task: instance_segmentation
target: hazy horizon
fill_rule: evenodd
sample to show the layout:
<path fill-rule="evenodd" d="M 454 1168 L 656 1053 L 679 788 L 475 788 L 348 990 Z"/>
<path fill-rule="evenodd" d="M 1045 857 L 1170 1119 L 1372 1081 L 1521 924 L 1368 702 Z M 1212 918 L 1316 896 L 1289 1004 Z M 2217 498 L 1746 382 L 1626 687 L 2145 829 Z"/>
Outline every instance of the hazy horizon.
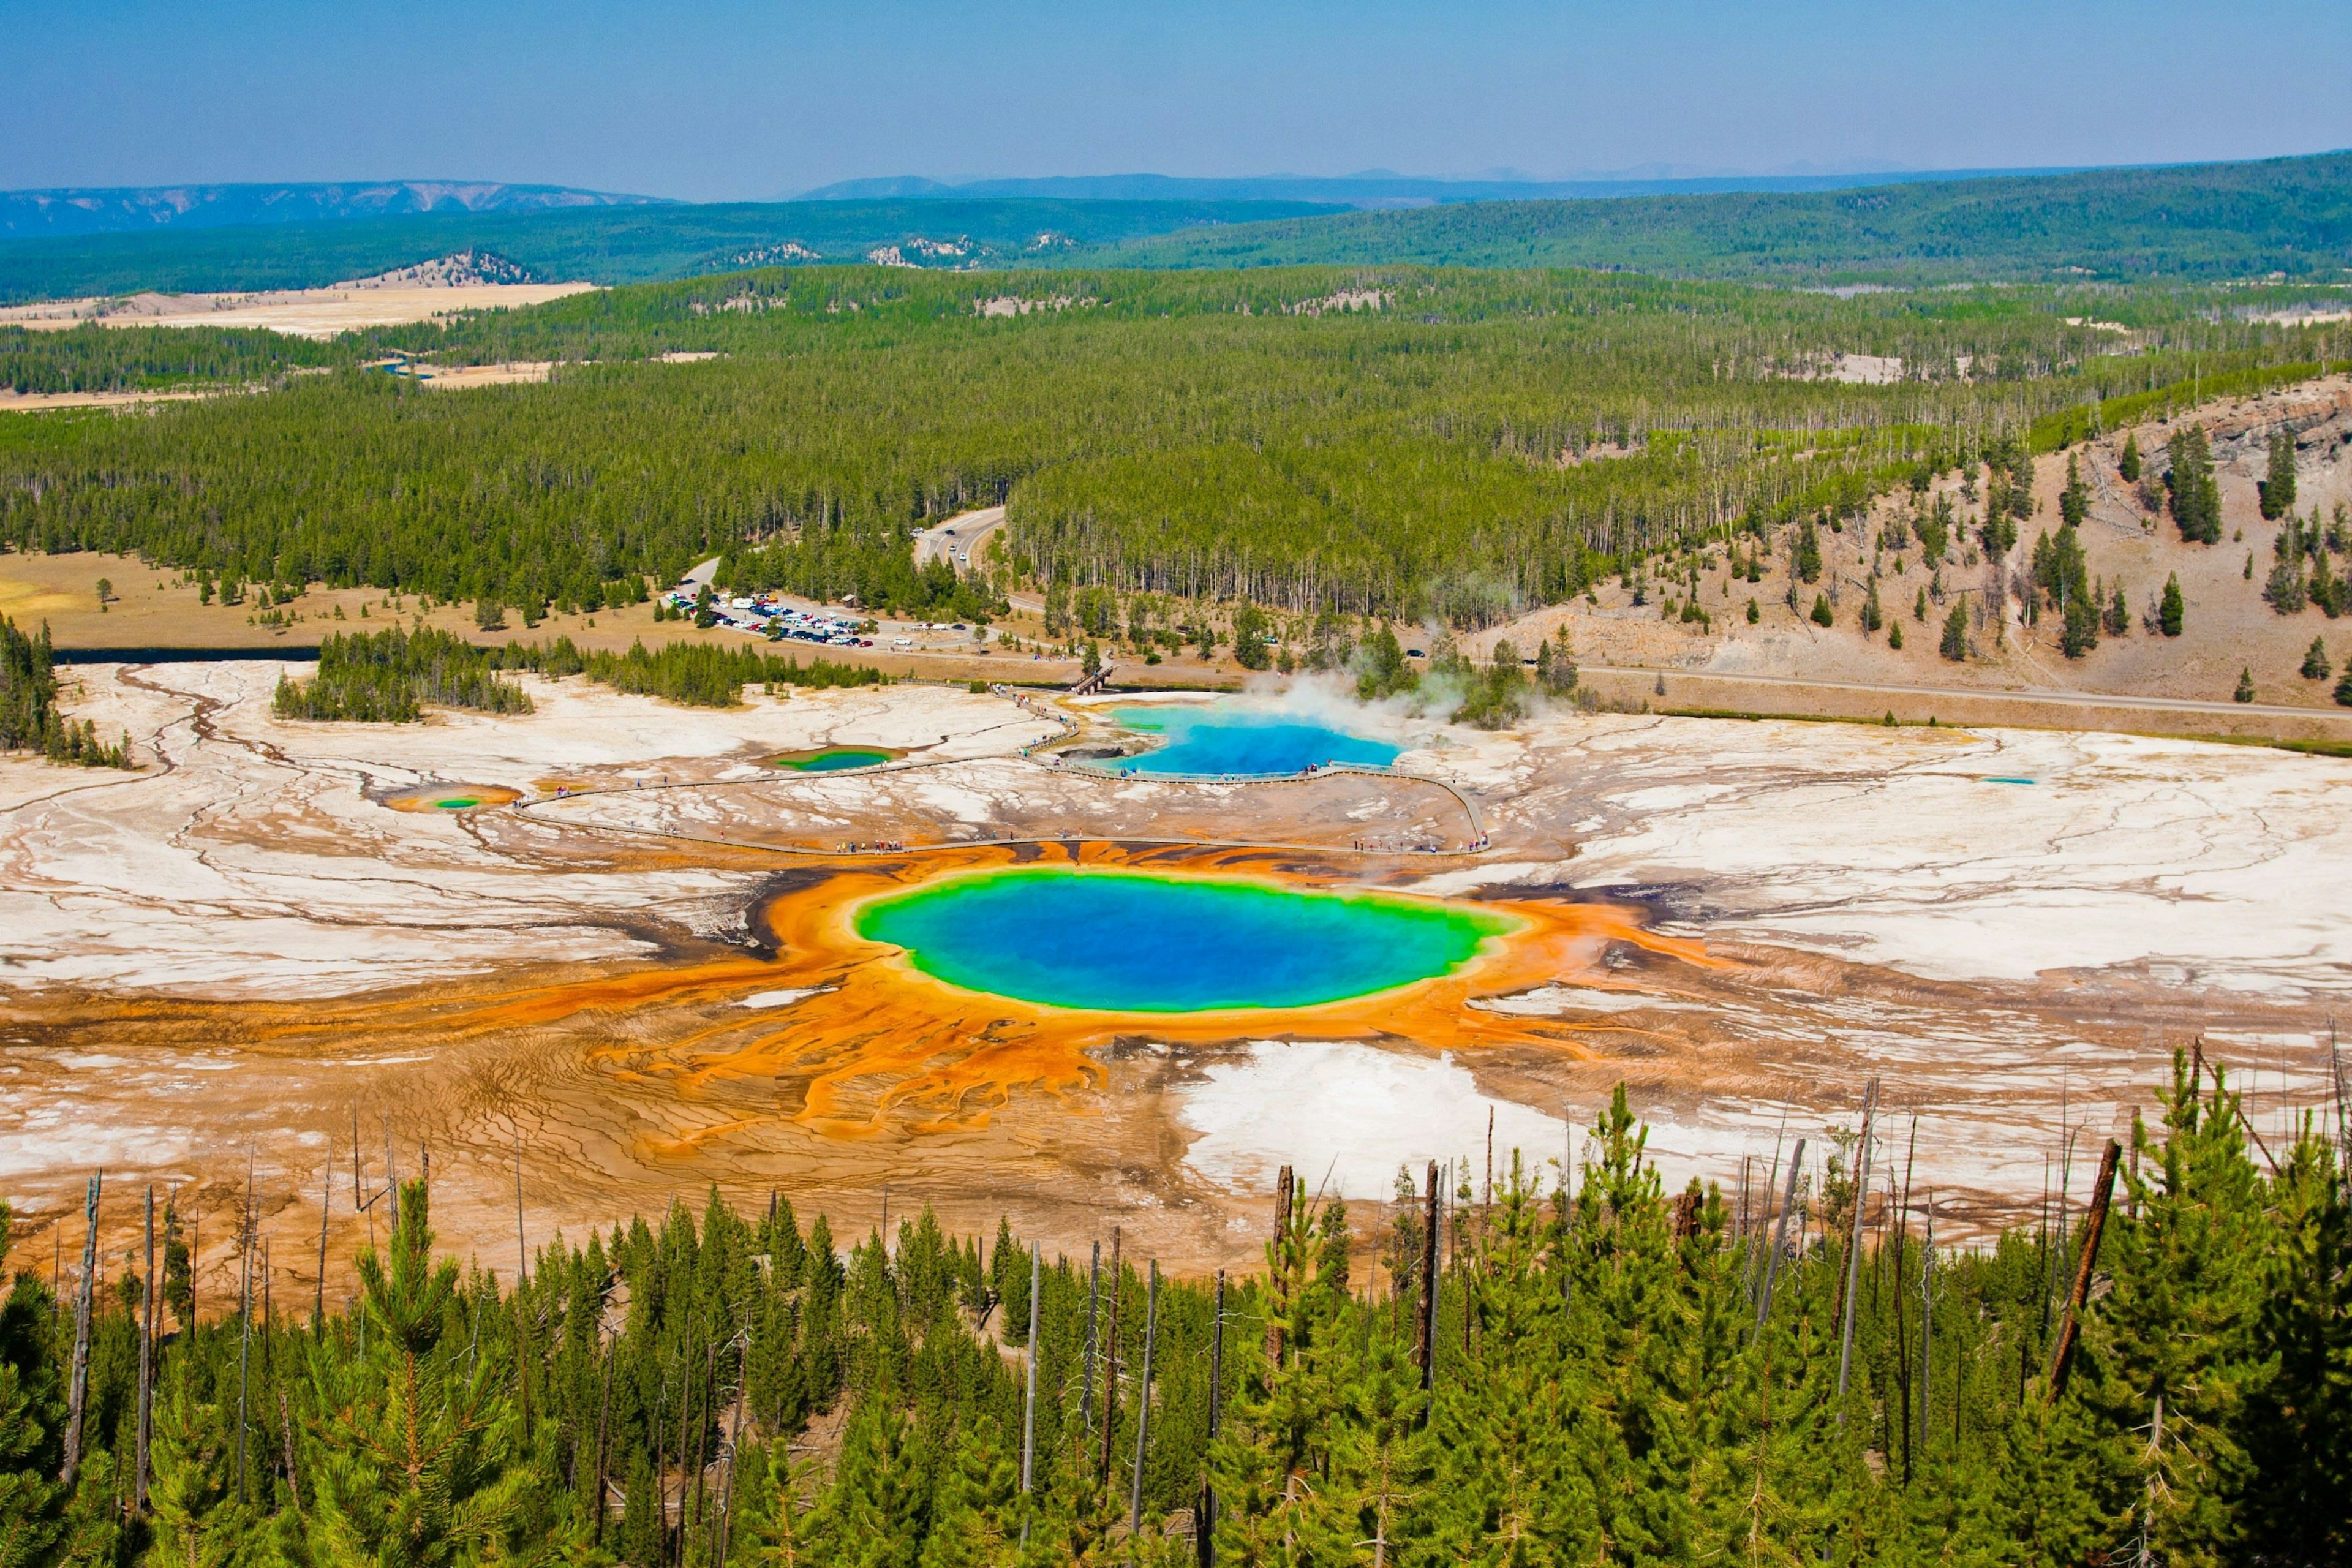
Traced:
<path fill-rule="evenodd" d="M 247 186 L 266 189 L 297 185 L 484 184 L 561 189 L 677 202 L 783 202 L 837 185 L 893 180 L 925 180 L 948 188 L 1058 180 L 1174 179 L 1226 183 L 1388 181 L 1437 184 L 1544 185 L 1590 184 L 1903 177 L 1942 174 L 2031 174 L 2095 168 L 2159 167 L 2235 160 L 2189 159 L 2150 163 L 2019 165 L 1994 170 L 1924 167 L 1865 161 L 1843 164 L 1797 163 L 1763 169 L 1657 163 L 1618 168 L 1541 172 L 1510 167 L 1429 171 L 1365 168 L 1323 171 L 1296 169 L 1216 171 L 1175 176 L 1164 170 L 1141 168 L 1076 172 L 1063 169 L 942 174 L 919 168 L 875 172 L 751 196 L 680 197 L 656 191 L 625 191 L 563 182 L 508 179 L 495 173 L 397 172 L 282 179 L 257 178 L 0 185 L 0 194 L 87 190 L 163 190 Z M 2256 157 L 2316 156 L 2347 149 L 2312 148 Z"/>

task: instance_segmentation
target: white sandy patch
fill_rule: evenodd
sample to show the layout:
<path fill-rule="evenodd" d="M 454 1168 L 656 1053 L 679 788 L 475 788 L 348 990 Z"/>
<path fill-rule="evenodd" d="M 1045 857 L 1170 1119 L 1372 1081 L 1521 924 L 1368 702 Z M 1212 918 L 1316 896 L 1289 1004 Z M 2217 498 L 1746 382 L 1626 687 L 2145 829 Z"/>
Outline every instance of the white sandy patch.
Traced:
<path fill-rule="evenodd" d="M 1706 1005 L 1640 992 L 1553 984 L 1514 994 L 1473 1000 L 1471 1005 L 1488 1012 L 1519 1016 L 1558 1016 L 1580 1012 L 1612 1014 L 1642 1010 L 1682 1011 L 1698 1008 Z"/>
<path fill-rule="evenodd" d="M 1200 1134 L 1186 1152 L 1186 1164 L 1208 1180 L 1230 1188 L 1269 1187 L 1281 1163 L 1292 1164 L 1304 1189 L 1365 1200 L 1390 1198 L 1400 1164 L 1418 1172 L 1428 1159 L 1447 1160 L 1484 1149 L 1491 1110 L 1497 1151 L 1518 1146 L 1538 1162 L 1560 1152 L 1565 1126 L 1559 1119 L 1479 1092 L 1471 1073 L 1447 1055 L 1430 1061 L 1351 1043 L 1260 1041 L 1242 1059 L 1210 1065 L 1202 1082 L 1185 1088 L 1179 1120 Z"/>
<path fill-rule="evenodd" d="M 67 330 L 89 321 L 118 327 L 227 327 L 268 329 L 299 336 L 325 339 L 347 331 L 431 320 L 469 310 L 524 308 L 595 289 L 590 283 L 378 286 L 373 279 L 323 289 L 259 292 L 168 295 L 147 293 L 123 300 L 97 298 L 0 308 L 0 322 L 38 330 Z"/>
<path fill-rule="evenodd" d="M 1882 385 L 1897 384 L 1903 377 L 1906 363 L 1900 357 L 1845 353 L 1836 356 L 1835 363 L 1829 373 L 1830 379 L 1853 384 Z"/>
<path fill-rule="evenodd" d="M 819 993 L 820 987 L 802 987 L 761 991 L 739 999 L 736 1006 L 751 1009 L 770 1009 L 791 1005 Z"/>
<path fill-rule="evenodd" d="M 551 380 L 556 361 L 536 361 L 529 362 L 500 362 L 488 364 L 421 368 L 415 373 L 417 382 L 428 389 L 450 391 L 494 385 L 545 384 Z"/>
<path fill-rule="evenodd" d="M 37 412 L 47 409 L 77 407 L 125 407 L 162 402 L 190 401 L 223 395 L 225 389 L 98 392 L 27 393 L 0 387 L 0 412 Z"/>

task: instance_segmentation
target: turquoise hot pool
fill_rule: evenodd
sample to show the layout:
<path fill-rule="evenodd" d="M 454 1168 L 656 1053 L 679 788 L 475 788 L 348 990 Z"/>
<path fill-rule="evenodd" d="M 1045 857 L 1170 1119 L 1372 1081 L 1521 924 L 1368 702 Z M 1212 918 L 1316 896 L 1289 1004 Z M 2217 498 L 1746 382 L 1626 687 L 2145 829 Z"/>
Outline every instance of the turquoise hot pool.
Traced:
<path fill-rule="evenodd" d="M 1097 763 L 1108 770 L 1145 775 L 1193 774 L 1279 778 L 1335 763 L 1384 768 L 1399 755 L 1402 748 L 1284 714 L 1219 704 L 1204 707 L 1134 707 L 1117 710 L 1112 716 L 1124 728 L 1161 738 L 1162 742 L 1139 754 Z"/>
<path fill-rule="evenodd" d="M 1358 997 L 1450 973 L 1515 925 L 1510 918 L 1425 900 L 1297 890 L 1250 881 L 1092 869 L 1017 868 L 949 879 L 877 900 L 856 913 L 855 929 L 862 938 L 904 948 L 916 969 L 961 988 L 1062 1007 L 1134 1013 L 1182 1013 L 1238 1008 L 1293 1008 Z"/>

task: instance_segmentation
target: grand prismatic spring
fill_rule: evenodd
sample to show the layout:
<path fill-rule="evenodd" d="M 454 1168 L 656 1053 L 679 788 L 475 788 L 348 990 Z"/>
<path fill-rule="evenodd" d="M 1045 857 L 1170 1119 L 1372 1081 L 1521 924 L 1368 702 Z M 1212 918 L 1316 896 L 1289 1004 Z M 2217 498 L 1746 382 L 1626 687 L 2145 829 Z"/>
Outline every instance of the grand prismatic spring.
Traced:
<path fill-rule="evenodd" d="M 864 907 L 855 923 L 860 936 L 903 948 L 915 969 L 964 989 L 1070 1009 L 1146 1014 L 1309 1007 L 1388 990 L 1453 972 L 1515 923 L 1486 912 L 1423 900 L 1310 892 L 1255 882 L 1109 871 L 1025 868 L 941 879 Z"/>
<path fill-rule="evenodd" d="M 523 677 L 536 710 L 400 726 L 295 722 L 271 715 L 276 664 L 84 667 L 89 710 L 167 766 L 83 777 L 5 763 L 8 1100 L 0 1162 L 26 1225 L 76 1212 L 79 1168 L 241 1194 L 249 1150 L 275 1225 L 317 1237 L 322 1162 L 432 1157 L 437 1224 L 482 1246 L 512 1245 L 517 1165 L 533 1232 L 663 1205 L 716 1184 L 743 1203 L 777 1190 L 855 1225 L 924 1202 L 955 1224 L 1085 1237 L 1111 1218 L 1171 1264 L 1245 1260 L 1275 1166 L 1311 1167 L 1358 1203 L 1386 1200 L 1399 1164 L 1511 1148 L 1555 1160 L 1617 1081 L 1628 1082 L 1667 1177 L 1736 1182 L 1784 1132 L 1850 1125 L 1865 1077 L 1911 1114 L 1951 1227 L 2032 1201 L 2056 1130 L 2126 1121 L 2184 1030 L 2245 1063 L 2257 1116 L 2284 1117 L 2325 1092 L 2325 1027 L 2352 960 L 2332 899 L 2352 865 L 2330 798 L 2352 765 L 2327 759 L 2106 734 L 1776 725 L 1561 711 L 1492 734 L 1301 684 L 1279 700 L 1054 700 L 920 685 L 810 692 L 696 711 L 571 680 Z M 367 1218 L 336 1207 L 327 1224 L 363 1241 Z"/>

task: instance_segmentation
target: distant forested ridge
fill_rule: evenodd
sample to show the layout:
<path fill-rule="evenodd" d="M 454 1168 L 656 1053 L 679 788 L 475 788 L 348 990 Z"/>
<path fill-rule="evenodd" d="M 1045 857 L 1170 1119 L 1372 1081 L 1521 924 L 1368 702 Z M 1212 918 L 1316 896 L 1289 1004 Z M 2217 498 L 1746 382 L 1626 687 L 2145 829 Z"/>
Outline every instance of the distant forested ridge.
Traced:
<path fill-rule="evenodd" d="M 1277 1204 L 1259 1265 L 1232 1279 L 1165 1276 L 1135 1244 L 1045 1255 L 1000 1223 L 992 1237 L 950 1235 L 926 1208 L 888 1237 L 843 1237 L 776 1195 L 746 1215 L 724 1200 L 533 1244 L 526 1279 L 436 1252 L 429 1184 L 392 1184 L 362 1154 L 324 1185 L 334 1220 L 364 1200 L 388 1239 L 361 1254 L 355 1286 L 307 1241 L 278 1268 L 242 1192 L 91 1189 L 110 1245 L 85 1253 L 80 1204 L 36 1257 L 7 1259 L 8 1207 L 0 1202 L 0 1258 L 19 1263 L 0 1323 L 0 1531 L 12 1564 L 238 1563 L 919 1568 L 1620 1563 L 2341 1563 L 2352 1556 L 2352 1310 L 2343 1147 L 2314 1123 L 2260 1144 L 2221 1073 L 2177 1058 L 2160 1124 L 2061 1165 L 2063 1202 L 1985 1245 L 1953 1248 L 1930 1173 L 1904 1164 L 1884 1123 L 1861 1169 L 1852 1126 L 1776 1159 L 1738 1190 L 1664 1187 L 1622 1089 L 1586 1130 L 1566 1184 L 1506 1150 L 1499 1168 L 1399 1171 L 1390 1222 L 1363 1233 L 1338 1200 Z M 321 1186 L 302 1169 L 267 1173 L 256 1205 L 287 1242 Z M 247 1238 L 203 1284 L 191 1266 L 197 1233 Z"/>
<path fill-rule="evenodd" d="M 1496 202 L 1335 215 L 1131 240 L 1087 262 L 1156 268 L 1323 264 L 1607 268 L 1672 276 L 1806 284 L 2254 279 L 2270 273 L 2337 283 L 2352 278 L 2352 152 L 2272 161 L 1893 184 L 1834 193 L 1738 193 L 1633 197 L 1608 202 Z"/>
<path fill-rule="evenodd" d="M 349 336 L 332 346 L 350 362 L 399 349 L 450 361 L 561 360 L 551 384 L 447 394 L 362 369 L 296 377 L 272 395 L 176 405 L 137 418 L 50 414 L 0 422 L 0 542 L 23 548 L 129 551 L 213 579 L 377 585 L 450 600 L 597 608 L 715 552 L 728 581 L 913 612 L 954 608 L 971 590 L 942 565 L 915 570 L 909 531 L 958 510 L 1006 502 L 1003 590 L 1025 583 L 1477 625 L 1569 594 L 1661 548 L 1859 508 L 1867 497 L 2047 429 L 2078 439 L 2117 397 L 2138 413 L 2193 384 L 2273 385 L 2346 357 L 2341 327 L 2286 327 L 2246 317 L 2262 291 L 1969 290 L 1838 297 L 1612 275 L 1384 268 L 989 273 L 809 267 L 578 295 L 535 309 Z M 1825 374 L 1840 353 L 1900 359 L 1902 380 L 1853 385 Z M 697 364 L 655 362 L 677 351 L 720 356 Z"/>
<path fill-rule="evenodd" d="M 887 260 L 911 268 L 963 269 L 1034 265 L 1128 238 L 1197 226 L 1263 221 L 1330 210 L 1303 202 L 1149 201 L 1145 202 L 989 199 L 646 205 L 391 216 L 257 226 L 166 229 L 0 243 L 0 303 L 154 290 L 179 292 L 314 288 L 415 265 L 469 248 L 495 251 L 541 279 L 618 284 L 690 277 L 763 266 Z"/>
<path fill-rule="evenodd" d="M 1803 286 L 1874 283 L 2255 279 L 2270 274 L 2341 283 L 2352 263 L 2352 152 L 2260 162 L 1893 183 L 1842 191 L 1727 191 L 1588 200 L 1449 203 L 1406 211 L 1339 212 L 1326 203 L 1181 199 L 1109 201 L 966 195 L 414 216 L 0 243 L 0 303 L 92 294 L 310 287 L 408 266 L 467 247 L 491 248 L 542 278 L 617 283 L 677 279 L 758 266 L 885 260 L 944 270 L 1036 266 L 1165 268 L 1317 264 L 1603 268 Z"/>

